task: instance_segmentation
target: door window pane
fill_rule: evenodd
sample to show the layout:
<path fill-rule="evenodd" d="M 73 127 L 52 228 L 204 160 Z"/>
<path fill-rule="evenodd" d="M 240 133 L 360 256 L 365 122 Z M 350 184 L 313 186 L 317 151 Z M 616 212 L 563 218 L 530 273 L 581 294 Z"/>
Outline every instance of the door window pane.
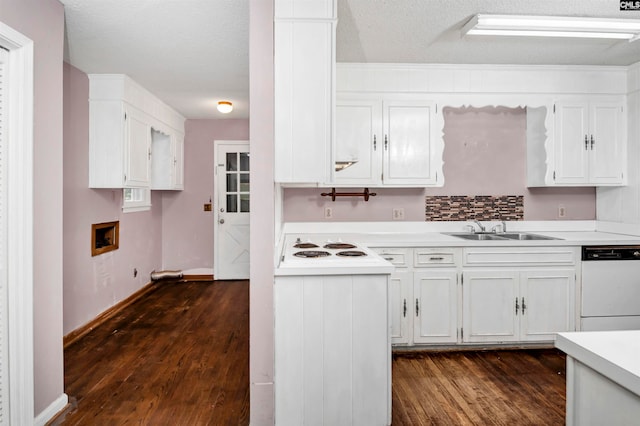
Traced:
<path fill-rule="evenodd" d="M 240 191 L 243 192 L 249 192 L 250 188 L 249 182 L 250 176 L 248 173 L 243 173 L 241 174 L 240 175 Z"/>
<path fill-rule="evenodd" d="M 249 212 L 250 210 L 250 195 L 248 194 L 241 194 L 240 197 L 240 211 L 243 212 Z"/>
<path fill-rule="evenodd" d="M 240 171 L 248 171 L 250 170 L 249 165 L 249 153 L 240 153 Z"/>
<path fill-rule="evenodd" d="M 238 170 L 237 157 L 237 153 L 227 153 L 226 156 L 226 162 L 227 166 L 226 170 L 229 171 L 236 171 Z"/>
<path fill-rule="evenodd" d="M 227 194 L 227 212 L 234 213 L 238 212 L 237 199 L 237 195 L 235 194 Z"/>
<path fill-rule="evenodd" d="M 227 174 L 227 186 L 226 191 L 229 192 L 237 192 L 238 188 L 237 179 L 237 174 L 233 173 L 229 173 L 231 174 Z"/>

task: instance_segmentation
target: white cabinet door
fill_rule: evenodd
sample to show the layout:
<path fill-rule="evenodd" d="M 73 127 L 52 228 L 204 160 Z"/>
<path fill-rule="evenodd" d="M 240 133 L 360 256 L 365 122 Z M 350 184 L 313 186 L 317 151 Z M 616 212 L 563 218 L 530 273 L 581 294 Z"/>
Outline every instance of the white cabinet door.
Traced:
<path fill-rule="evenodd" d="M 152 155 L 151 167 L 152 171 L 151 178 L 151 189 L 158 190 L 183 190 L 183 153 L 184 137 L 180 134 L 170 134 L 151 129 L 152 139 L 151 145 Z"/>
<path fill-rule="evenodd" d="M 275 55 L 274 59 L 275 75 L 274 87 L 275 109 L 275 181 L 285 183 L 323 183 L 328 181 L 330 176 L 330 153 L 333 130 L 335 42 L 335 21 L 291 20 L 275 20 Z"/>
<path fill-rule="evenodd" d="M 521 340 L 532 341 L 549 341 L 555 339 L 555 332 L 575 331 L 575 269 L 553 269 L 522 272 L 520 278 L 520 316 Z"/>
<path fill-rule="evenodd" d="M 477 270 L 464 270 L 463 283 L 463 342 L 507 342 L 519 340 L 518 318 L 516 314 L 516 304 L 520 303 L 518 299 L 518 272 L 506 269 L 502 270 L 493 269 Z"/>
<path fill-rule="evenodd" d="M 414 319 L 414 330 L 413 339 L 414 343 L 457 343 L 457 319 L 458 315 L 457 290 L 457 272 L 454 270 L 433 268 L 428 271 L 414 273 L 413 302 L 410 309 Z"/>
<path fill-rule="evenodd" d="M 407 345 L 411 343 L 412 339 L 412 310 L 411 310 L 413 283 L 413 274 L 404 269 L 400 269 L 390 275 L 389 286 L 390 319 L 391 327 L 391 343 L 395 345 Z"/>
<path fill-rule="evenodd" d="M 565 103 L 556 103 L 554 140 L 555 161 L 554 180 L 555 184 L 585 184 L 589 181 L 588 163 L 589 149 L 588 127 L 589 111 L 587 102 Z"/>
<path fill-rule="evenodd" d="M 624 174 L 625 149 L 624 142 L 626 133 L 624 129 L 623 108 L 621 103 L 599 103 L 591 105 L 590 114 L 590 125 L 591 131 L 589 141 L 590 148 L 589 179 L 592 184 L 622 184 L 624 180 Z"/>
<path fill-rule="evenodd" d="M 381 102 L 373 100 L 343 100 L 339 99 L 336 103 L 336 123 L 334 157 L 334 183 L 360 186 L 369 185 L 378 185 L 381 181 L 382 145 L 382 119 Z"/>
<path fill-rule="evenodd" d="M 174 189 L 180 190 L 184 190 L 184 134 L 173 134 L 174 162 L 174 168 L 173 166 L 174 176 L 173 183 Z"/>
<path fill-rule="evenodd" d="M 143 114 L 132 108 L 127 108 L 125 116 L 125 188 L 146 188 L 150 186 L 151 174 L 151 127 L 148 120 Z"/>
<path fill-rule="evenodd" d="M 436 153 L 432 151 L 432 143 L 435 139 L 434 119 L 436 106 L 434 102 L 424 101 L 383 101 L 384 138 L 383 143 L 384 154 L 383 171 L 383 183 L 390 185 L 432 185 L 436 183 L 437 177 L 434 165 Z"/>
<path fill-rule="evenodd" d="M 624 183 L 626 134 L 622 102 L 584 102 L 560 102 L 556 103 L 555 120 L 554 145 L 555 166 L 553 176 L 555 185 L 620 185 Z"/>

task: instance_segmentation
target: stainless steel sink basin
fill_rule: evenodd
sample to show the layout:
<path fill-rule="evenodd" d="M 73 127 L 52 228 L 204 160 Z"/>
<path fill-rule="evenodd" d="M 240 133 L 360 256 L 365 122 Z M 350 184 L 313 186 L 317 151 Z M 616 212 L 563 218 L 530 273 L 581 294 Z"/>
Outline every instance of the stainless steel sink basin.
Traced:
<path fill-rule="evenodd" d="M 446 233 L 446 235 L 450 235 L 456 237 L 469 240 L 481 241 L 490 240 L 495 240 L 504 241 L 509 239 L 503 238 L 497 234 L 491 233 Z"/>
<path fill-rule="evenodd" d="M 536 234 L 524 233 L 444 233 L 448 235 L 468 240 L 481 241 L 500 241 L 519 240 L 523 241 L 546 240 L 556 240 L 559 238 L 550 237 Z"/>
<path fill-rule="evenodd" d="M 536 234 L 522 233 L 501 233 L 500 236 L 504 238 L 516 240 L 556 240 L 559 238 L 550 237 Z"/>

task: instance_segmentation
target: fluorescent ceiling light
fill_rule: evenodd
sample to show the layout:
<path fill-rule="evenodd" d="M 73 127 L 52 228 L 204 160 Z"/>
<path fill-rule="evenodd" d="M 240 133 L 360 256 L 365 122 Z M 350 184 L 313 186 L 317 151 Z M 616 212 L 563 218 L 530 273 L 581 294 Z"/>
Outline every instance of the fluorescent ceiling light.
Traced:
<path fill-rule="evenodd" d="M 477 14 L 461 30 L 463 35 L 523 36 L 544 37 L 604 38 L 613 39 L 626 39 L 632 42 L 640 36 L 640 20 L 626 19 L 575 17 L 543 16 L 508 15 L 499 15 Z"/>

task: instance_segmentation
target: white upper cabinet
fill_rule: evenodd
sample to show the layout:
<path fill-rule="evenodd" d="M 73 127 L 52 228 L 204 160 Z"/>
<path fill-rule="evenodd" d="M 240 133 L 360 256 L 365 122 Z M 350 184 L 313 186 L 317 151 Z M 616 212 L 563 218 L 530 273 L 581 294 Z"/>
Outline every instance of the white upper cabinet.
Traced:
<path fill-rule="evenodd" d="M 336 126 L 334 156 L 335 172 L 334 183 L 339 184 L 362 186 L 367 185 L 377 185 L 381 184 L 382 168 L 383 135 L 382 128 L 382 102 L 373 100 L 357 100 L 337 99 L 336 104 Z"/>
<path fill-rule="evenodd" d="M 576 102 L 557 102 L 555 106 L 555 125 L 553 151 L 554 158 L 553 183 L 562 186 L 575 186 L 588 185 L 593 186 L 620 185 L 624 184 L 626 135 L 623 102 L 585 101 Z"/>
<path fill-rule="evenodd" d="M 361 99 L 340 97 L 336 102 L 336 126 L 335 143 L 333 153 L 334 173 L 333 184 L 346 186 L 350 185 L 397 186 L 441 186 L 444 182 L 441 171 L 442 157 L 442 145 L 435 143 L 438 134 L 435 125 L 436 103 L 429 100 Z"/>
<path fill-rule="evenodd" d="M 277 1 L 274 30 L 275 114 L 275 181 L 283 183 L 322 183 L 328 181 L 330 174 L 329 162 L 333 131 L 335 60 L 335 34 L 336 22 L 333 16 L 327 17 L 317 11 L 332 9 L 329 5 L 334 3 L 321 0 L 303 2 Z"/>
<path fill-rule="evenodd" d="M 158 190 L 181 190 L 184 188 L 183 181 L 183 160 L 184 138 L 181 134 L 168 134 L 152 129 L 151 134 L 151 150 L 153 155 L 152 162 L 151 189 Z"/>
<path fill-rule="evenodd" d="M 89 188 L 140 188 L 163 189 L 182 189 L 182 143 L 184 136 L 184 118 L 125 75 L 117 74 L 90 74 Z M 181 183 L 175 184 L 176 179 Z"/>

